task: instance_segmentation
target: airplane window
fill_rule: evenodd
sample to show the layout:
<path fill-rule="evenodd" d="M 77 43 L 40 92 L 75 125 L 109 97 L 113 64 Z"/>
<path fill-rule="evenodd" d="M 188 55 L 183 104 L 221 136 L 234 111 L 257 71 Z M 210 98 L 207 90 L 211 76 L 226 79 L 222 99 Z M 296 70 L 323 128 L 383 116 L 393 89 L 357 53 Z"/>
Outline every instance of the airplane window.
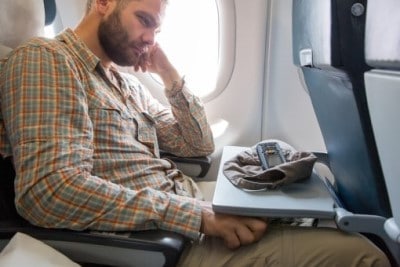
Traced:
<path fill-rule="evenodd" d="M 185 75 L 185 79 L 191 89 L 199 96 L 205 96 L 215 89 L 218 66 L 218 12 L 215 0 L 175 0 L 169 2 L 164 20 L 162 26 L 161 31 L 157 36 L 157 40 L 163 48 L 173 63 L 181 74 Z"/>

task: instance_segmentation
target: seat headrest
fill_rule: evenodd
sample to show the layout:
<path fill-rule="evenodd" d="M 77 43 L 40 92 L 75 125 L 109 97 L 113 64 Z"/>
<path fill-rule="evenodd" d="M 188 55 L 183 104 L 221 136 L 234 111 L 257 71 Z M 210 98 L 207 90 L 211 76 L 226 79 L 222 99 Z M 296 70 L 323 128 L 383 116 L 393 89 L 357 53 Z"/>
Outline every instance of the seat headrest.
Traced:
<path fill-rule="evenodd" d="M 8 53 L 12 51 L 12 49 L 6 46 L 0 44 L 0 58 L 5 57 Z"/>
<path fill-rule="evenodd" d="M 335 65 L 332 61 L 336 58 L 331 56 L 332 51 L 333 49 L 331 40 L 333 39 L 332 25 L 332 9 L 331 0 L 320 0 L 316 1 L 308 0 L 301 1 L 297 0 L 293 0 L 292 18 L 293 34 L 293 60 L 296 65 L 301 66 L 313 66 L 323 68 Z"/>
<path fill-rule="evenodd" d="M 341 69 L 350 72 L 362 72 L 367 68 L 364 57 L 364 37 L 366 0 L 346 0 L 342 1 L 322 0 L 293 0 L 292 10 L 293 28 L 293 62 L 298 66 L 306 67 L 307 66 L 322 69 Z"/>
<path fill-rule="evenodd" d="M 0 3 L 0 44 L 7 47 L 14 48 L 31 37 L 38 36 L 42 36 L 44 32 L 45 19 L 44 2 L 40 0 L 2 0 Z"/>
<path fill-rule="evenodd" d="M 367 64 L 373 67 L 393 69 L 400 69 L 400 33 L 399 29 L 400 21 L 400 4 L 399 0 L 369 0 L 366 23 L 366 34 L 365 55 Z"/>

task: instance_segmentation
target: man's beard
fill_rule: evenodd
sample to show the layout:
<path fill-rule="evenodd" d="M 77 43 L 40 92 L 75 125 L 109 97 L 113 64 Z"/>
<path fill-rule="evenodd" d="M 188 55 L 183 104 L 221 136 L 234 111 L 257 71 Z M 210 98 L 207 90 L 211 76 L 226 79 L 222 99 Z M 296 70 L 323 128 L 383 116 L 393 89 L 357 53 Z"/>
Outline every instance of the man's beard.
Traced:
<path fill-rule="evenodd" d="M 116 9 L 107 19 L 101 21 L 99 26 L 98 33 L 98 37 L 101 45 L 107 55 L 112 61 L 118 65 L 123 66 L 131 66 L 135 65 L 138 61 L 139 57 L 133 50 L 134 47 L 137 46 L 136 42 L 130 42 L 129 44 L 129 39 L 127 31 L 123 27 L 120 20 L 119 13 Z"/>

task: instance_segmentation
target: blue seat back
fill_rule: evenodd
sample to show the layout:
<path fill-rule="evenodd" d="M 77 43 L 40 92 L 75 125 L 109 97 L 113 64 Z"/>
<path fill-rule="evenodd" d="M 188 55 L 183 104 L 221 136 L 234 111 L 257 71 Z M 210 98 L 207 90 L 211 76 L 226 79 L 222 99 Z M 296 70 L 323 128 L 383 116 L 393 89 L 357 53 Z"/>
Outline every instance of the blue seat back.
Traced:
<path fill-rule="evenodd" d="M 391 209 L 374 138 L 367 105 L 363 75 L 369 68 L 364 61 L 365 13 L 367 6 L 366 0 L 293 0 L 293 61 L 301 69 L 325 143 L 327 150 L 330 168 L 334 176 L 336 193 L 341 200 L 345 209 L 354 213 L 377 215 L 387 217 L 391 217 Z"/>

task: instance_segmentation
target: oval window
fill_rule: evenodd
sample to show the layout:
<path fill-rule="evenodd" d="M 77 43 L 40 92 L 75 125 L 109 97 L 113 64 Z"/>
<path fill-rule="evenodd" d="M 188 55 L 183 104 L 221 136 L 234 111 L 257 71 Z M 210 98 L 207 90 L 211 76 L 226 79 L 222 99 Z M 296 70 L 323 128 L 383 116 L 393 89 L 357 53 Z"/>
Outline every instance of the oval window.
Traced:
<path fill-rule="evenodd" d="M 210 93 L 215 89 L 218 70 L 218 29 L 219 25 L 218 20 L 218 10 L 215 0 L 175 0 L 169 1 L 161 29 L 161 31 L 157 36 L 157 40 L 181 75 L 184 75 L 190 89 L 197 95 L 201 97 Z"/>

